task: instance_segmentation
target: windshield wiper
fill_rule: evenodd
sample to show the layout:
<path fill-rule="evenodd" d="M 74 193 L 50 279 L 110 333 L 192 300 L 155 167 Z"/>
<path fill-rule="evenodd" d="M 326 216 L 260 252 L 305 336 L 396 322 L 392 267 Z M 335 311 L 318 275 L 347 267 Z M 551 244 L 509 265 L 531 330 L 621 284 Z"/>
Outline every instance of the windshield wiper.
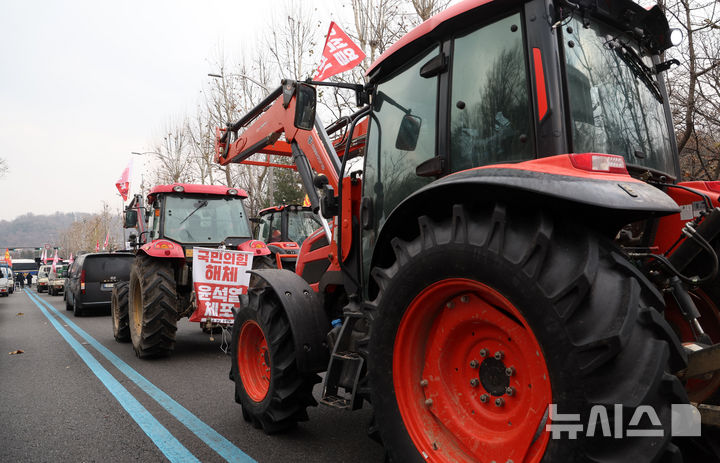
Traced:
<path fill-rule="evenodd" d="M 207 206 L 209 201 L 205 200 L 201 200 L 199 205 L 180 222 L 179 225 L 181 225 L 187 220 L 196 212 L 201 208 Z"/>
<path fill-rule="evenodd" d="M 615 37 L 607 42 L 608 46 L 617 53 L 622 60 L 630 69 L 637 78 L 642 81 L 659 102 L 663 102 L 662 95 L 658 86 L 653 77 L 653 70 L 647 66 L 633 48 L 623 43 Z"/>

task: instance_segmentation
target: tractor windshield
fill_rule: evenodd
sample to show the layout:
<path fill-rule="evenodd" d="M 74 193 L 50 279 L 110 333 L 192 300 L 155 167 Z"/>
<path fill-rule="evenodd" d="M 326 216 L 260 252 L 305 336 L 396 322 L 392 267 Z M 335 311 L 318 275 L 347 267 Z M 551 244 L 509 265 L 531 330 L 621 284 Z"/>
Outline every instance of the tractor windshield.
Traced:
<path fill-rule="evenodd" d="M 653 64 L 650 57 L 641 53 L 635 41 L 611 28 L 593 21 L 586 28 L 579 19 L 574 18 L 565 25 L 563 37 L 574 152 L 592 152 L 622 155 L 628 164 L 641 166 L 677 176 L 672 154 L 669 131 L 655 74 L 651 71 Z"/>
<path fill-rule="evenodd" d="M 310 234 L 321 227 L 319 220 L 315 214 L 309 211 L 296 211 L 298 212 L 288 214 L 288 230 L 287 232 L 289 240 L 301 245 Z"/>
<path fill-rule="evenodd" d="M 241 197 L 196 195 L 180 196 L 168 195 L 165 200 L 164 211 L 163 233 L 166 238 L 182 243 L 214 244 L 222 242 L 227 237 L 251 237 L 247 219 Z"/>

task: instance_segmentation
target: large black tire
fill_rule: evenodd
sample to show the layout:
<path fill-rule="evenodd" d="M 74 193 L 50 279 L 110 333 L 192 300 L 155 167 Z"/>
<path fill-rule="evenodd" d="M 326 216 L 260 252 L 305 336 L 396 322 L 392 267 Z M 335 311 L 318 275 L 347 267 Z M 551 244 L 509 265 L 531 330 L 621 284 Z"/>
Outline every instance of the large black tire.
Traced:
<path fill-rule="evenodd" d="M 685 366 L 686 358 L 676 337 L 660 314 L 664 306 L 660 293 L 627 261 L 613 243 L 585 228 L 523 207 L 505 208 L 502 204 L 469 208 L 457 205 L 436 222 L 424 216 L 418 219 L 418 236 L 410 241 L 392 240 L 392 247 L 396 258 L 390 267 L 372 269 L 378 295 L 368 307 L 368 317 L 372 320 L 368 360 L 371 395 L 377 426 L 391 462 L 423 462 L 420 450 L 439 461 L 468 460 L 575 462 L 575 461 L 613 461 L 613 462 L 683 461 L 677 447 L 671 441 L 671 404 L 688 403 L 682 384 L 672 373 Z M 650 405 L 660 418 L 663 434 L 661 437 L 603 437 L 599 429 L 593 439 L 581 432 L 576 439 L 551 439 L 543 431 L 546 422 L 535 409 L 525 449 L 505 446 L 507 457 L 484 455 L 484 446 L 503 433 L 474 436 L 478 444 L 473 451 L 459 444 L 451 430 L 431 435 L 431 429 L 443 429 L 434 411 L 440 406 L 438 397 L 426 396 L 436 380 L 457 388 L 451 412 L 460 415 L 463 395 L 474 398 L 466 401 L 479 407 L 464 409 L 470 418 L 465 425 L 488 411 L 500 410 L 494 402 L 498 396 L 507 402 L 533 396 L 547 381 L 532 375 L 506 396 L 502 391 L 490 395 L 488 403 L 473 402 L 486 383 L 472 385 L 462 375 L 470 372 L 483 381 L 483 362 L 491 360 L 492 353 L 485 360 L 472 348 L 471 354 L 481 361 L 444 366 L 446 372 L 454 367 L 461 380 L 454 379 L 451 373 L 428 383 L 421 367 L 416 377 L 394 378 L 394 369 L 415 361 L 422 367 L 434 352 L 429 347 L 433 326 L 448 321 L 461 307 L 478 299 L 493 309 L 461 319 L 472 326 L 472 337 L 490 320 L 490 312 L 513 322 L 521 336 L 512 339 L 507 334 L 498 341 L 509 353 L 523 343 L 535 338 L 549 376 L 549 386 L 558 413 L 580 413 L 580 422 L 586 428 L 593 404 L 605 406 L 612 424 L 615 404 L 623 404 L 623 422 L 626 427 L 637 406 Z M 467 282 L 466 287 L 490 288 L 489 292 L 460 290 L 441 302 L 417 304 L 448 282 Z M 479 338 L 471 338 L 469 329 L 446 341 L 481 346 Z M 425 326 L 402 316 L 413 307 L 423 307 Z M 400 403 L 399 395 L 409 383 L 422 399 Z M 402 358 L 393 357 L 406 338 L 416 353 Z M 507 422 L 506 432 L 523 426 L 525 419 Z M 518 311 L 516 316 L 499 304 L 500 297 Z M 414 424 L 405 421 L 404 415 L 422 417 Z M 411 335 L 403 331 L 407 325 L 420 327 Z M 538 453 L 524 460 L 527 448 Z"/>
<path fill-rule="evenodd" d="M 81 317 L 84 313 L 80 303 L 78 303 L 77 297 L 74 297 L 72 307 L 73 311 L 73 315 L 76 317 Z"/>
<path fill-rule="evenodd" d="M 73 307 L 70 301 L 67 291 L 65 293 L 65 302 L 66 310 L 68 311 L 73 310 Z"/>
<path fill-rule="evenodd" d="M 276 269 L 275 259 L 273 255 L 269 255 L 267 256 L 254 256 L 253 261 L 252 268 L 253 270 L 272 269 Z M 251 274 L 250 278 L 249 287 L 251 288 L 256 287 L 260 287 L 265 286 L 265 281 L 261 278 L 256 275 Z"/>
<path fill-rule="evenodd" d="M 136 257 L 131 268 L 128 299 L 129 324 L 131 339 L 136 355 L 141 358 L 164 356 L 169 354 L 174 349 L 178 315 L 177 307 L 178 299 L 176 292 L 176 283 L 172 263 L 167 260 L 153 258 L 148 256 L 141 255 Z"/>
<path fill-rule="evenodd" d="M 280 432 L 295 426 L 298 421 L 308 421 L 306 407 L 318 405 L 312 394 L 313 386 L 321 380 L 317 374 L 302 374 L 297 367 L 292 334 L 289 322 L 274 292 L 267 287 L 250 291 L 249 303 L 237 312 L 234 322 L 231 340 L 231 368 L 230 377 L 235 383 L 235 399 L 242 407 L 243 418 L 268 434 Z M 244 349 L 240 346 L 256 345 L 252 342 L 251 335 L 265 339 L 266 351 L 263 347 L 260 370 L 252 368 L 252 362 L 242 355 L 248 355 L 249 349 Z M 267 388 L 263 398 L 252 386 L 267 380 Z M 243 377 L 250 385 L 246 386 L 243 381 Z M 247 326 L 249 331 L 242 331 Z"/>
<path fill-rule="evenodd" d="M 113 334 L 116 341 L 125 343 L 130 341 L 129 315 L 128 312 L 128 300 L 129 282 L 122 281 L 115 283 L 112 291 L 111 300 L 111 313 L 113 325 Z"/>

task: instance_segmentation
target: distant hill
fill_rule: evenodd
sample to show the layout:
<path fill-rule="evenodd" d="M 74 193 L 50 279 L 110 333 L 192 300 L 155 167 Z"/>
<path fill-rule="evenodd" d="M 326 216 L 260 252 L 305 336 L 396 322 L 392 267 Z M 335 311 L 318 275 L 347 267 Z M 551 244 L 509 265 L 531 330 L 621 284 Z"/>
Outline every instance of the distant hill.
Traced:
<path fill-rule="evenodd" d="M 55 244 L 58 240 L 60 232 L 68 228 L 74 221 L 89 217 L 93 214 L 85 213 L 66 213 L 56 212 L 55 214 L 47 215 L 36 215 L 29 213 L 20 216 L 11 221 L 4 220 L 0 220 L 0 249 L 4 251 L 5 248 L 16 247 L 39 247 L 46 243 Z"/>

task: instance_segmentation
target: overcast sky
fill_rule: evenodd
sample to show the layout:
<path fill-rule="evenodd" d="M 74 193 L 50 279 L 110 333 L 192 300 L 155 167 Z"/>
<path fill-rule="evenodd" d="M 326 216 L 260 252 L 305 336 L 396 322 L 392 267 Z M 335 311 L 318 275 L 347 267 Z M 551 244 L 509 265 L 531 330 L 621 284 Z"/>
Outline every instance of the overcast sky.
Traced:
<path fill-rule="evenodd" d="M 244 45 L 249 50 L 272 19 L 282 18 L 283 0 L 185 1 L 42 1 L 3 0 L 0 4 L 0 157 L 8 161 L 10 172 L 0 180 L 0 220 L 11 220 L 24 213 L 46 214 L 58 211 L 99 212 L 105 200 L 114 209 L 119 209 L 121 200 L 114 185 L 128 161 L 131 151 L 148 151 L 170 119 L 192 113 L 200 98 L 200 91 L 208 82 L 207 73 L 219 71 L 212 66 L 222 49 L 228 58 L 238 61 Z M 325 25 L 329 24 L 330 13 L 316 15 Z"/>

